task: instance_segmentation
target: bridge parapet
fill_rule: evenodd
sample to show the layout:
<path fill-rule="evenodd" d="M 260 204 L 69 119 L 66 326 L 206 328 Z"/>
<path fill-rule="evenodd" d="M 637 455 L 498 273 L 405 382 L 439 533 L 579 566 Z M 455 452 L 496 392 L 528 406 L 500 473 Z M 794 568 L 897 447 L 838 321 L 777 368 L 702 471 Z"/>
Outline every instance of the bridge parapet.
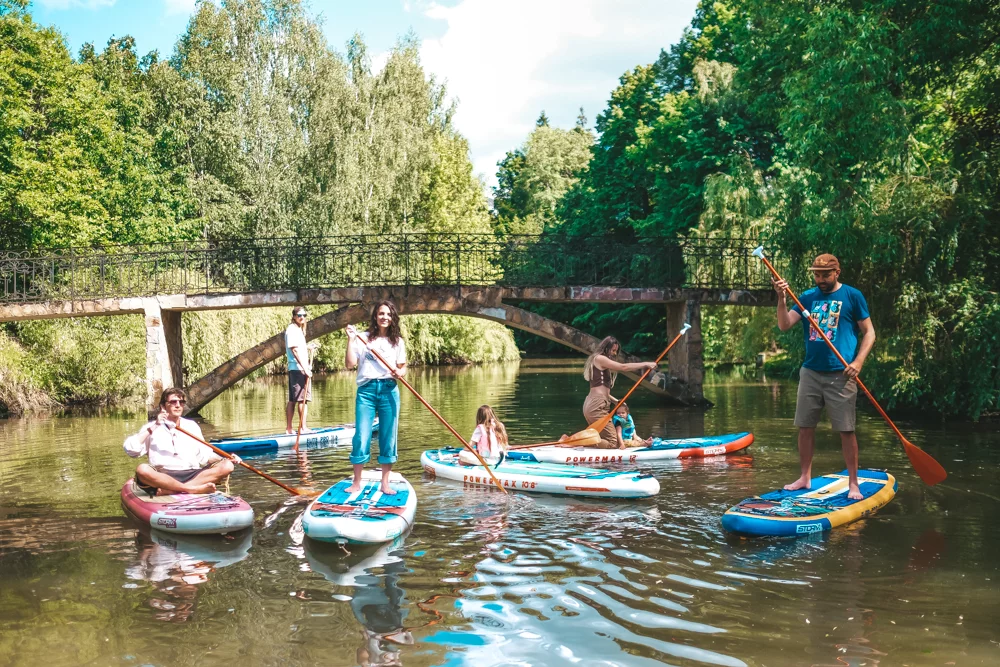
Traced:
<path fill-rule="evenodd" d="M 391 285 L 446 286 L 560 287 L 568 285 L 597 285 L 608 287 L 749 291 L 770 289 L 768 275 L 751 253 L 756 242 L 742 239 L 642 239 L 624 243 L 603 237 L 507 236 L 464 234 L 403 234 L 399 235 L 202 241 L 166 244 L 44 250 L 0 255 L 0 304 L 9 305 L 171 295 L 195 295 L 272 292 L 307 289 L 367 287 Z"/>

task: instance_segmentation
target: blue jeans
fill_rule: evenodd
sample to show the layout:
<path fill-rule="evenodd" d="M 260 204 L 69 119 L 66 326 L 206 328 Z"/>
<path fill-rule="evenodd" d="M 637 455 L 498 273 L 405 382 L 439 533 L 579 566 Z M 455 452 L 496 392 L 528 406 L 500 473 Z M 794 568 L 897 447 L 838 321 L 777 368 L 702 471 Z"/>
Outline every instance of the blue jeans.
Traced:
<path fill-rule="evenodd" d="M 379 454 L 377 459 L 380 464 L 391 464 L 397 462 L 397 431 L 400 400 L 398 387 L 394 379 L 376 379 L 368 382 L 358 388 L 356 396 L 356 430 L 352 443 L 352 450 L 349 461 L 353 464 L 364 464 L 369 461 L 372 435 L 372 426 L 376 412 L 379 419 Z"/>

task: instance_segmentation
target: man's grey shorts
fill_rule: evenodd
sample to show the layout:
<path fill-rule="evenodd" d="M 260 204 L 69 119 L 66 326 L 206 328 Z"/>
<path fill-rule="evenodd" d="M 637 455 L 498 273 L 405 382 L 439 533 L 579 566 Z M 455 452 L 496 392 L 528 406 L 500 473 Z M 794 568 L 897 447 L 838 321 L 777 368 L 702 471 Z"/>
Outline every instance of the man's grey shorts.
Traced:
<path fill-rule="evenodd" d="M 818 372 L 802 367 L 800 371 L 800 377 L 797 395 L 797 402 L 794 422 L 796 426 L 804 428 L 813 428 L 818 425 L 823 407 L 826 406 L 833 430 L 841 432 L 854 432 L 856 423 L 857 382 L 850 380 L 841 372 Z"/>

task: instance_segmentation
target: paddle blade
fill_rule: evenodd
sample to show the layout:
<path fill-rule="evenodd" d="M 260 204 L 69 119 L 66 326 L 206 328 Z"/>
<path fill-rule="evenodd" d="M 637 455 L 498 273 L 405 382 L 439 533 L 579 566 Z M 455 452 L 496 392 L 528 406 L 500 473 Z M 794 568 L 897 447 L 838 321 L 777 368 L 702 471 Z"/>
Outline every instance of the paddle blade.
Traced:
<path fill-rule="evenodd" d="M 932 486 L 944 481 L 947 477 L 947 473 L 938 461 L 918 447 L 914 445 L 904 438 L 902 441 L 906 453 L 915 470 L 925 484 Z"/>
<path fill-rule="evenodd" d="M 558 446 L 593 446 L 599 444 L 601 440 L 600 432 L 592 428 L 588 428 L 578 432 L 561 438 L 558 442 Z"/>

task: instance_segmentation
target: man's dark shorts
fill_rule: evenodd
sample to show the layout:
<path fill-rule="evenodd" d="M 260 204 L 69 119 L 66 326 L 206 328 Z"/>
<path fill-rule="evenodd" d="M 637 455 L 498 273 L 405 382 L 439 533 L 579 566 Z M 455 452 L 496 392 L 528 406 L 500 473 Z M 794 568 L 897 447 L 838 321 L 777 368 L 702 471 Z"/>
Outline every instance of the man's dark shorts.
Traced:
<path fill-rule="evenodd" d="M 289 402 L 307 402 L 311 400 L 311 387 L 306 391 L 307 378 L 304 372 L 297 370 L 288 370 L 288 376 Z"/>
<path fill-rule="evenodd" d="M 169 476 L 181 483 L 187 483 L 196 477 L 204 469 L 198 469 L 194 470 L 184 470 L 180 471 L 160 470 L 158 472 Z M 136 486 L 151 497 L 157 496 L 158 487 L 147 485 L 137 478 L 136 481 Z"/>

